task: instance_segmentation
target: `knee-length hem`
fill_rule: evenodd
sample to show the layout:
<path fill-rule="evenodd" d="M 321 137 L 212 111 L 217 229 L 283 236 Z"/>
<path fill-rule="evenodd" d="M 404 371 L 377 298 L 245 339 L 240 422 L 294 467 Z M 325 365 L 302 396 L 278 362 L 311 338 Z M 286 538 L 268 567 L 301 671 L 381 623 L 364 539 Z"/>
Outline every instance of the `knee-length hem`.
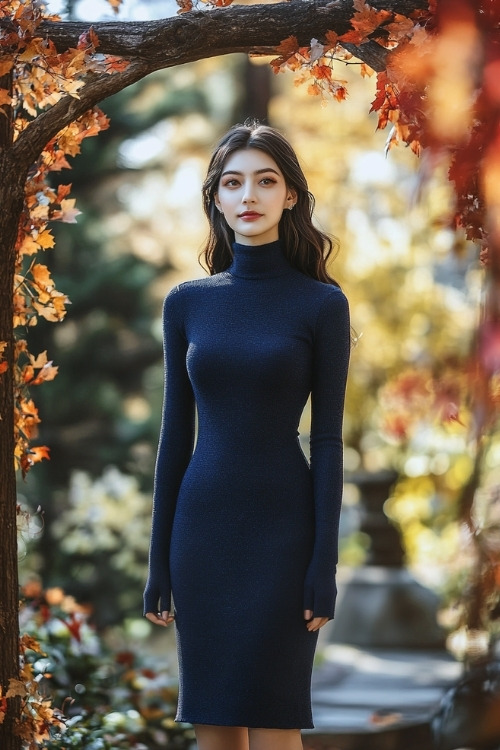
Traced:
<path fill-rule="evenodd" d="M 347 299 L 337 287 L 311 279 L 290 266 L 279 242 L 257 247 L 234 245 L 234 262 L 226 272 L 181 285 L 169 294 L 164 305 L 165 391 L 163 418 L 156 468 L 149 580 L 145 592 L 145 612 L 170 609 L 173 592 L 180 675 L 178 721 L 226 726 L 286 729 L 312 729 L 310 683 L 317 633 L 308 632 L 302 611 L 310 608 L 318 618 L 334 616 L 338 527 L 342 488 L 342 417 L 350 338 Z M 298 422 L 310 393 L 312 398 L 311 457 L 309 465 L 298 443 Z M 198 418 L 197 443 L 193 452 L 195 404 Z"/>
<path fill-rule="evenodd" d="M 302 723 L 298 726 L 296 723 L 282 724 L 284 723 L 270 725 L 269 723 L 264 725 L 253 725 L 244 718 L 238 717 L 234 719 L 223 714 L 219 719 L 216 715 L 212 714 L 207 718 L 203 717 L 187 718 L 177 715 L 176 714 L 175 721 L 181 723 L 187 723 L 193 725 L 204 725 L 230 727 L 243 727 L 253 729 L 273 729 L 290 730 L 294 729 L 301 730 L 315 728 L 312 720 L 306 723 Z"/>

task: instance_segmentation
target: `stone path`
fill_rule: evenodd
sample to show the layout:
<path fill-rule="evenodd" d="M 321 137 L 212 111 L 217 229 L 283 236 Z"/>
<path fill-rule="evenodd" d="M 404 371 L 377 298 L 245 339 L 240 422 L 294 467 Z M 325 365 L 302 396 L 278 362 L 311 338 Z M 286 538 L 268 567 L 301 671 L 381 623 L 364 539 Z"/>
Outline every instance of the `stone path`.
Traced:
<path fill-rule="evenodd" d="M 313 710 L 315 730 L 304 732 L 304 747 L 308 750 L 432 750 L 429 722 L 445 691 L 455 683 L 461 674 L 461 666 L 444 651 L 410 651 L 382 649 L 363 649 L 335 644 L 325 646 L 321 653 L 321 661 L 315 668 L 313 676 Z"/>

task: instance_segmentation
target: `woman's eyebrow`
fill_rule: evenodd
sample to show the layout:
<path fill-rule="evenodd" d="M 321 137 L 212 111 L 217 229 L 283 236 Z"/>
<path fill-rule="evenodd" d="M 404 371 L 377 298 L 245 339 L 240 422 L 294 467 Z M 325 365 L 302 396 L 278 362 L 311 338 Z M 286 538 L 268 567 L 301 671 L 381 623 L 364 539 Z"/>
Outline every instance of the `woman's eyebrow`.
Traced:
<path fill-rule="evenodd" d="M 258 175 L 259 174 L 268 172 L 272 172 L 277 175 L 279 176 L 279 173 L 277 171 L 270 167 L 266 168 L 264 168 L 256 170 L 255 170 L 254 174 Z M 242 176 L 243 174 L 242 172 L 235 170 L 227 170 L 222 173 L 221 177 L 222 177 L 229 174 Z"/>

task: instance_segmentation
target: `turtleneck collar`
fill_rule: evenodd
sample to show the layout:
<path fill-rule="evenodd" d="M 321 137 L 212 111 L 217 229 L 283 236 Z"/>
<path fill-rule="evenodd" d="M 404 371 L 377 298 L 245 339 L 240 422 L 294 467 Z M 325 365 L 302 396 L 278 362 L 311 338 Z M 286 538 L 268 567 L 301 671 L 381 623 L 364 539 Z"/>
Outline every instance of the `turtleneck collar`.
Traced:
<path fill-rule="evenodd" d="M 283 252 L 282 242 L 278 240 L 273 242 L 255 246 L 243 245 L 235 242 L 232 246 L 233 250 L 233 260 L 228 270 L 233 276 L 251 279 L 269 278 L 273 277 L 280 276 L 293 270 Z"/>

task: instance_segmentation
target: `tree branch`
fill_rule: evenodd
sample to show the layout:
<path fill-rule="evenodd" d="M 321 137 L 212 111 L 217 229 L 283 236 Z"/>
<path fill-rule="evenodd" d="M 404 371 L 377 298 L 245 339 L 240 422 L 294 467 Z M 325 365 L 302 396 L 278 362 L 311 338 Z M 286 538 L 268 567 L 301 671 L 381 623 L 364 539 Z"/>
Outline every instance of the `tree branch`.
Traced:
<path fill-rule="evenodd" d="M 272 54 L 283 39 L 295 34 L 301 45 L 307 45 L 313 37 L 320 39 L 330 29 L 341 35 L 349 30 L 353 11 L 352 0 L 302 0 L 298 2 L 285 2 L 268 5 L 236 6 L 208 11 L 194 11 L 163 20 L 144 22 L 117 22 L 97 23 L 92 25 L 100 41 L 99 52 L 145 60 L 159 68 L 191 62 L 198 59 L 238 52 Z M 39 30 L 52 40 L 59 52 L 76 46 L 79 36 L 89 28 L 89 24 L 80 22 L 44 22 Z M 427 7 L 427 0 L 371 0 L 370 5 L 378 9 L 386 9 L 405 15 Z M 359 47 L 359 56 L 367 45 Z"/>
<path fill-rule="evenodd" d="M 17 139 L 14 149 L 21 164 L 27 166 L 36 159 L 48 141 L 60 130 L 99 102 L 158 69 L 175 66 L 205 58 L 233 53 L 274 54 L 281 41 L 294 34 L 301 45 L 308 45 L 313 37 L 321 40 L 329 29 L 340 35 L 348 31 L 353 11 L 352 0 L 302 0 L 268 5 L 237 6 L 209 11 L 194 11 L 172 18 L 148 22 L 113 22 L 92 24 L 100 42 L 99 53 L 122 56 L 133 61 L 124 73 L 105 74 L 91 77 L 79 92 L 79 99 L 66 95 L 55 105 L 38 116 Z M 54 42 L 59 52 L 77 45 L 79 36 L 90 28 L 86 22 L 44 22 L 39 30 Z M 388 51 L 372 40 L 357 47 L 351 44 L 344 45 L 348 50 L 376 70 L 384 70 Z M 427 0 L 371 0 L 370 5 L 378 9 L 385 9 L 408 15 L 416 10 L 427 7 Z"/>
<path fill-rule="evenodd" d="M 96 75 L 88 80 L 78 93 L 79 99 L 67 94 L 49 109 L 38 115 L 23 131 L 13 145 L 13 151 L 19 164 L 27 167 L 36 160 L 47 143 L 62 129 L 89 110 L 98 102 L 114 94 L 141 79 L 151 71 L 148 65 L 143 61 L 134 61 L 126 70 L 120 73 Z"/>

